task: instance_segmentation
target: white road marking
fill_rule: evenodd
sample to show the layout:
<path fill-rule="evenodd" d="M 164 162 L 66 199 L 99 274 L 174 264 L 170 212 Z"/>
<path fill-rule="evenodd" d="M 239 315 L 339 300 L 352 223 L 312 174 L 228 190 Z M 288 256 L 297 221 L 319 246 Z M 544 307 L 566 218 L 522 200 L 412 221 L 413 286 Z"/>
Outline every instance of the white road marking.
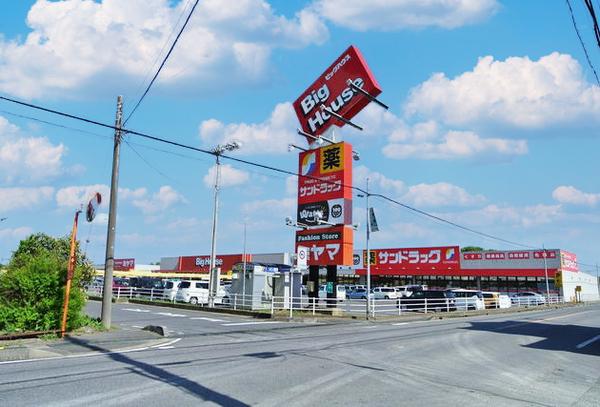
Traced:
<path fill-rule="evenodd" d="M 144 328 L 141 326 L 136 325 L 132 325 L 133 328 L 137 328 L 142 329 Z"/>
<path fill-rule="evenodd" d="M 174 317 L 186 317 L 186 315 L 182 314 L 176 314 L 168 312 L 159 312 L 154 314 L 159 315 Z"/>
<path fill-rule="evenodd" d="M 408 322 L 403 322 L 399 323 L 394 323 L 390 325 L 396 326 L 399 326 L 408 324 Z"/>
<path fill-rule="evenodd" d="M 589 345 L 594 342 L 598 340 L 600 340 L 600 335 L 598 335 L 585 341 L 581 343 L 576 346 L 577 349 L 580 349 Z"/>
<path fill-rule="evenodd" d="M 259 322 L 246 322 L 230 323 L 220 324 L 223 326 L 236 326 L 249 325 L 268 324 L 277 324 L 281 322 L 279 321 L 261 321 Z"/>
<path fill-rule="evenodd" d="M 181 340 L 183 338 L 178 338 L 169 342 L 163 343 L 156 345 L 151 346 L 150 348 L 159 348 L 167 346 L 173 345 Z"/>
<path fill-rule="evenodd" d="M 123 308 L 124 311 L 138 312 L 147 313 L 151 311 L 149 310 L 142 309 L 136 308 Z"/>
<path fill-rule="evenodd" d="M 227 320 L 213 318 L 203 317 L 192 317 L 191 320 L 204 320 L 212 322 L 226 322 Z"/>
<path fill-rule="evenodd" d="M 376 325 L 372 325 L 368 326 L 363 326 L 362 328 L 364 329 L 368 329 L 375 328 L 378 326 Z"/>

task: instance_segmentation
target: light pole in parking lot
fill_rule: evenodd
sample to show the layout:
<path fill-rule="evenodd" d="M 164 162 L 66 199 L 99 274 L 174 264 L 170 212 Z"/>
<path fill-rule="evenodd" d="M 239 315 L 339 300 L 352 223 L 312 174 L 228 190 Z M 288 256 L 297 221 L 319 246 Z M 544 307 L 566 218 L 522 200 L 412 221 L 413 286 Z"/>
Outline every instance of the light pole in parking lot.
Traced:
<path fill-rule="evenodd" d="M 218 199 L 220 184 L 220 156 L 224 153 L 233 151 L 240 148 L 240 143 L 235 141 L 222 145 L 217 145 L 212 151 L 216 158 L 215 179 L 215 185 L 212 228 L 211 251 L 209 274 L 209 307 L 214 307 L 214 299 L 216 295 L 218 287 L 218 280 L 215 267 L 216 263 L 216 243 L 218 214 Z"/>

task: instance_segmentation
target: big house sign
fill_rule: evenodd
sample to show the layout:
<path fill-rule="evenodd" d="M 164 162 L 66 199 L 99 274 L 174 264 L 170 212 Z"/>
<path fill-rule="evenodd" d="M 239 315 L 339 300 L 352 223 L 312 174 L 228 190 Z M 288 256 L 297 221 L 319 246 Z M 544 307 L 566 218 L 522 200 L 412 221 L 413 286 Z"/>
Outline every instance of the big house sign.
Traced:
<path fill-rule="evenodd" d="M 361 95 L 348 84 L 348 80 L 352 81 L 355 85 L 375 97 L 381 93 L 381 89 L 371 72 L 359 50 L 354 46 L 350 46 L 314 81 L 298 98 L 293 105 L 303 130 L 311 135 L 319 135 L 325 132 L 331 125 L 335 124 L 341 127 L 345 124 L 321 109 L 322 105 L 349 120 L 369 104 L 370 100 Z M 310 138 L 309 145 L 313 142 Z"/>
<path fill-rule="evenodd" d="M 306 229 L 296 233 L 296 251 L 300 245 L 309 248 L 308 265 L 352 265 L 353 253 L 352 200 L 352 146 L 345 141 L 307 150 L 299 154 L 299 166 L 297 222 Z M 304 132 L 316 136 L 322 135 L 331 125 L 343 126 L 344 122 L 338 120 L 323 108 L 326 108 L 349 120 L 370 103 L 369 99 L 356 90 L 350 83 L 375 97 L 380 94 L 381 90 L 358 49 L 351 45 L 302 93 L 294 103 L 294 108 Z M 309 146 L 316 146 L 313 139 L 307 137 Z"/>

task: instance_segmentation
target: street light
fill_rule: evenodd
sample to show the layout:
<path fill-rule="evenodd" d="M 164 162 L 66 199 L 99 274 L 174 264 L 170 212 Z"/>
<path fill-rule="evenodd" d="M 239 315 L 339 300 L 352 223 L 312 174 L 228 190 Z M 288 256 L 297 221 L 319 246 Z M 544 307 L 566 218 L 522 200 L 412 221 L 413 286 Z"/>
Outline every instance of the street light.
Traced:
<path fill-rule="evenodd" d="M 215 269 L 216 259 L 216 242 L 218 213 L 218 199 L 220 179 L 220 156 L 224 153 L 233 151 L 241 147 L 240 142 L 235 141 L 222 145 L 218 145 L 211 151 L 216 158 L 216 163 L 215 186 L 212 229 L 211 252 L 209 275 L 209 307 L 214 307 L 214 298 L 217 292 L 218 280 Z"/>
<path fill-rule="evenodd" d="M 369 319 L 370 309 L 369 302 L 371 290 L 371 270 L 369 239 L 370 241 L 370 230 L 369 207 L 369 195 L 370 197 L 369 188 L 369 177 L 366 180 L 366 188 L 365 195 L 358 194 L 359 197 L 366 197 L 366 252 L 367 274 L 367 295 L 366 314 L 366 318 Z"/>

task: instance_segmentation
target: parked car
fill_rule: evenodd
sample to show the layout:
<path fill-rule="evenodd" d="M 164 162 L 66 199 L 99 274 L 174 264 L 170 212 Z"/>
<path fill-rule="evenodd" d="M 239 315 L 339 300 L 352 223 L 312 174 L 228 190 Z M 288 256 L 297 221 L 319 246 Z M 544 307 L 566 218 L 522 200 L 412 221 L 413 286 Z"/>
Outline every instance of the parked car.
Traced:
<path fill-rule="evenodd" d="M 485 308 L 511 308 L 511 300 L 509 296 L 504 294 L 500 294 L 499 292 L 483 291 L 482 294 L 484 298 Z"/>
<path fill-rule="evenodd" d="M 399 297 L 397 292 L 394 288 L 390 287 L 377 287 L 373 289 L 372 290 L 372 295 L 374 299 L 396 299 Z"/>
<path fill-rule="evenodd" d="M 413 284 L 411 285 L 406 285 L 395 287 L 396 291 L 398 292 L 401 297 L 410 297 L 414 291 L 428 290 L 428 285 L 417 285 Z"/>
<path fill-rule="evenodd" d="M 163 297 L 163 299 L 173 302 L 175 299 L 181 280 L 168 280 L 164 282 Z"/>
<path fill-rule="evenodd" d="M 351 299 L 367 299 L 367 289 L 365 288 L 356 288 L 348 294 L 348 298 Z"/>
<path fill-rule="evenodd" d="M 534 292 L 519 292 L 521 293 L 514 294 L 510 297 L 512 304 L 517 304 L 518 306 L 527 305 L 542 305 L 546 303 L 545 297 L 538 293 Z"/>
<path fill-rule="evenodd" d="M 429 311 L 455 311 L 456 307 L 455 303 L 456 297 L 452 291 L 444 290 L 421 290 L 419 291 L 414 291 L 410 297 L 399 299 L 397 306 L 404 310 Z"/>
<path fill-rule="evenodd" d="M 194 305 L 199 304 L 207 304 L 209 297 L 209 285 L 208 281 L 182 280 L 179 285 L 175 299 L 180 302 L 187 302 Z M 227 294 L 221 285 L 219 286 L 215 300 L 215 304 L 222 304 Z"/>
<path fill-rule="evenodd" d="M 344 285 L 337 285 L 336 288 L 336 295 L 335 299 L 342 301 L 346 299 L 347 298 L 346 293 L 346 289 Z M 320 300 L 326 300 L 327 298 L 327 286 L 325 285 L 320 285 L 318 295 Z"/>
<path fill-rule="evenodd" d="M 480 310 L 485 309 L 485 305 L 484 298 L 482 292 L 477 290 L 457 289 L 451 289 L 447 291 L 453 292 L 455 296 L 455 305 L 457 310 Z"/>

